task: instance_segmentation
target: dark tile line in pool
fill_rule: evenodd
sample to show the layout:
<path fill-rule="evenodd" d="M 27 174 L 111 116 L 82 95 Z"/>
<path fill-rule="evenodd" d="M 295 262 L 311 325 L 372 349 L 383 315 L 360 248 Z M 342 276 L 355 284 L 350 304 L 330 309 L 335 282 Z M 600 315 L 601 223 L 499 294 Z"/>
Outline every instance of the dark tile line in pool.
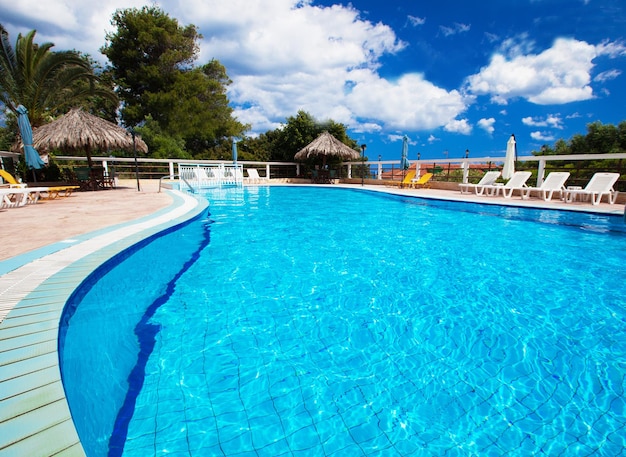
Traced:
<path fill-rule="evenodd" d="M 169 298 L 173 294 L 177 280 L 198 260 L 201 251 L 210 243 L 209 228 L 208 222 L 205 226 L 205 237 L 189 258 L 166 286 L 165 292 L 154 301 L 148 308 L 136 326 L 134 331 L 139 343 L 139 352 L 137 360 L 128 377 L 129 388 L 113 425 L 113 430 L 109 442 L 109 456 L 121 456 L 127 439 L 128 427 L 134 411 L 137 397 L 143 387 L 146 365 L 153 351 L 155 343 L 155 337 L 159 331 L 159 327 L 149 322 L 155 313 Z M 84 297 L 99 279 L 122 261 L 148 245 L 157 238 L 160 238 L 178 230 L 183 226 L 197 221 L 206 218 L 206 210 L 199 215 L 157 234 L 145 239 L 108 260 L 92 274 L 77 288 L 69 299 L 61 321 L 61 329 L 59 333 L 60 348 L 62 348 L 65 341 L 65 336 L 73 314 Z"/>

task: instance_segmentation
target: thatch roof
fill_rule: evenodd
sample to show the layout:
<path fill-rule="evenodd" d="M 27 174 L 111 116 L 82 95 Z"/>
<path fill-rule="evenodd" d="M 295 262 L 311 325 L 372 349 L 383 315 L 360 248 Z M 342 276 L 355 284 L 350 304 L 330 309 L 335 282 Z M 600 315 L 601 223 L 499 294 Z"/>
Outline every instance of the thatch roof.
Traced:
<path fill-rule="evenodd" d="M 54 150 L 60 150 L 64 152 L 84 151 L 89 156 L 92 151 L 133 150 L 133 140 L 131 135 L 126 129 L 106 120 L 88 113 L 79 108 L 72 108 L 69 112 L 50 123 L 37 128 L 33 132 L 33 145 L 38 152 L 42 153 Z M 135 138 L 135 147 L 138 152 L 148 153 L 148 147 L 140 137 Z"/>
<path fill-rule="evenodd" d="M 360 153 L 338 140 L 328 132 L 325 131 L 308 145 L 296 153 L 294 158 L 299 161 L 303 161 L 311 157 L 318 156 L 337 156 L 345 160 L 352 160 L 360 158 Z"/>

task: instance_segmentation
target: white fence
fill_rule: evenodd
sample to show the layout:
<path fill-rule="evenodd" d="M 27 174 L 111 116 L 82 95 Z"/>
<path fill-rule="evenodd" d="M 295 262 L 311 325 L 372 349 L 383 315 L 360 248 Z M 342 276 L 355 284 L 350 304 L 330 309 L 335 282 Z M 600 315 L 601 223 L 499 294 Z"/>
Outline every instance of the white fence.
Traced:
<path fill-rule="evenodd" d="M 240 176 L 243 176 L 243 168 L 252 167 L 261 170 L 265 169 L 265 178 L 274 178 L 281 173 L 286 177 L 296 177 L 301 176 L 301 164 L 293 162 L 268 162 L 238 161 L 236 165 L 231 162 L 213 160 L 199 161 L 172 159 L 137 158 L 93 157 L 93 162 L 100 162 L 106 171 L 110 166 L 123 166 L 127 173 L 137 174 L 143 178 L 150 174 L 152 179 L 157 179 L 166 174 L 173 177 L 175 173 L 175 167 L 195 168 L 193 167 L 212 168 L 221 166 L 225 169 L 235 167 L 240 169 Z M 626 160 L 626 153 L 612 153 L 608 154 L 594 154 L 535 156 L 517 156 L 517 162 L 525 162 L 527 166 L 534 161 L 537 165 L 538 186 L 543 179 L 547 162 L 576 161 L 587 161 L 601 165 L 603 161 Z M 504 157 L 494 157 L 485 156 L 473 158 L 451 158 L 411 160 L 410 164 L 416 164 L 418 168 L 440 165 L 444 167 L 448 164 L 455 164 L 463 170 L 461 182 L 467 182 L 470 164 L 484 164 L 488 163 L 496 165 L 504 163 Z M 376 161 L 369 161 L 361 162 L 346 162 L 341 165 L 344 170 L 343 176 L 352 177 L 355 168 L 366 168 L 366 176 L 381 180 L 384 172 L 400 166 L 400 160 Z M 86 157 L 56 156 L 55 160 L 60 162 L 67 161 L 75 162 L 80 161 L 87 161 Z M 159 172 L 153 171 L 149 173 L 144 171 L 145 167 L 158 167 Z M 227 185 L 227 181 L 220 181 L 214 180 L 213 185 Z M 621 171 L 606 167 L 597 171 Z M 142 167 L 142 171 L 137 171 L 137 164 Z M 207 179 L 207 184 L 212 182 Z M 280 172 L 286 170 L 285 174 Z"/>
<path fill-rule="evenodd" d="M 185 190 L 196 191 L 201 189 L 234 186 L 239 187 L 243 186 L 243 166 L 236 164 L 198 165 L 180 164 L 178 166 L 179 185 L 181 190 Z"/>

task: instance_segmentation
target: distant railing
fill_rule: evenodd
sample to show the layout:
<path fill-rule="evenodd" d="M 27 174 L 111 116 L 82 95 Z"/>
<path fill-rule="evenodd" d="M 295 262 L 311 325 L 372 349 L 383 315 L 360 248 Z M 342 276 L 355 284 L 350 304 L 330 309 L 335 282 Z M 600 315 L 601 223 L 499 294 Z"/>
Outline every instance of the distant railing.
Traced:
<path fill-rule="evenodd" d="M 607 154 L 554 155 L 544 156 L 519 156 L 516 161 L 516 169 L 532 171 L 538 186 L 549 171 L 569 171 L 572 177 L 567 181 L 573 185 L 584 185 L 594 172 L 603 171 L 617 172 L 626 176 L 626 153 Z M 174 177 L 176 168 L 180 165 L 220 166 L 234 163 L 226 160 L 190 160 L 137 158 L 137 170 L 134 158 L 93 157 L 92 161 L 101 163 L 107 172 L 114 168 L 114 175 L 120 178 L 135 178 L 137 171 L 140 179 L 158 179 L 165 175 Z M 458 158 L 428 159 L 409 161 L 411 166 L 416 165 L 419 171 L 428 170 L 434 173 L 433 181 L 456 182 L 466 182 L 479 179 L 485 171 L 492 169 L 501 169 L 505 157 L 477 157 L 475 158 Z M 378 181 L 401 181 L 406 171 L 400 167 L 400 160 L 385 161 L 345 162 L 337 167 L 337 176 L 341 178 L 364 179 Z M 293 162 L 266 162 L 238 161 L 246 176 L 245 169 L 252 168 L 259 170 L 259 175 L 270 179 L 287 178 L 309 178 L 312 171 L 302 164 Z M 87 157 L 57 156 L 54 161 L 85 166 Z M 616 184 L 619 190 L 626 191 L 626 180 L 621 180 Z"/>
<path fill-rule="evenodd" d="M 200 189 L 211 188 L 226 186 L 243 186 L 243 165 L 230 163 L 228 164 L 221 163 L 208 165 L 198 164 L 193 165 L 187 164 L 178 164 L 179 188 L 183 190 L 189 190 L 194 192 Z"/>

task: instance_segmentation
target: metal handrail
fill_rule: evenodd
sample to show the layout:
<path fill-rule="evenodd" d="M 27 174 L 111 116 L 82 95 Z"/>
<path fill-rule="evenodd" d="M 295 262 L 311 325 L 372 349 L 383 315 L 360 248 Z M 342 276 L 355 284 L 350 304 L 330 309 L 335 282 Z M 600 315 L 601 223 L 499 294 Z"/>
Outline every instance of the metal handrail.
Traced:
<path fill-rule="evenodd" d="M 196 193 L 196 191 L 192 185 L 182 176 L 176 175 L 177 174 L 171 175 L 168 174 L 160 178 L 159 179 L 159 184 L 158 193 L 162 192 L 161 191 L 162 185 L 162 180 L 168 178 L 173 179 L 177 177 L 183 181 L 184 181 L 187 186 L 188 186 L 192 193 Z"/>

